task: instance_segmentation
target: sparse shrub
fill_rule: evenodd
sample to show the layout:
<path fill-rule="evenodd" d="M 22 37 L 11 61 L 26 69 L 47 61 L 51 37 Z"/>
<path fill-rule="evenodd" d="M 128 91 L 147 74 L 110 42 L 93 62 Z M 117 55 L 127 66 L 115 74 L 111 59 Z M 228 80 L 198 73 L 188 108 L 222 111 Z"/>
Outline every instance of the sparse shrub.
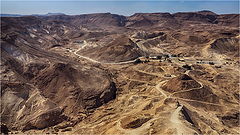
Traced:
<path fill-rule="evenodd" d="M 135 64 L 143 63 L 142 62 L 139 58 L 135 60 L 134 63 Z"/>
<path fill-rule="evenodd" d="M 160 59 L 162 58 L 162 56 L 158 56 L 155 58 Z"/>
<path fill-rule="evenodd" d="M 190 66 L 186 64 L 187 65 L 183 65 L 182 67 L 188 70 L 192 70 L 191 66 Z"/>
<path fill-rule="evenodd" d="M 172 57 L 177 57 L 177 55 L 173 54 Z"/>
<path fill-rule="evenodd" d="M 209 62 L 209 65 L 214 65 L 214 62 Z"/>

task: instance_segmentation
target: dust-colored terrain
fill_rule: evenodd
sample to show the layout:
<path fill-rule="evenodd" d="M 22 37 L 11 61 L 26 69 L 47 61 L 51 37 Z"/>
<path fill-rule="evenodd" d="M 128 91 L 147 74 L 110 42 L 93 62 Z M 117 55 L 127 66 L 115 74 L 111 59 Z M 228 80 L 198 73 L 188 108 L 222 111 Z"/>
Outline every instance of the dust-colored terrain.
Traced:
<path fill-rule="evenodd" d="M 239 63 L 239 14 L 230 14 L 218 15 L 209 11 L 199 11 L 201 12 L 167 13 L 137 13 L 131 16 L 123 16 L 107 13 L 91 14 L 71 16 L 65 15 L 12 17 L 1 17 L 1 132 L 33 134 L 40 133 L 95 134 L 196 134 L 239 134 L 239 99 Z"/>

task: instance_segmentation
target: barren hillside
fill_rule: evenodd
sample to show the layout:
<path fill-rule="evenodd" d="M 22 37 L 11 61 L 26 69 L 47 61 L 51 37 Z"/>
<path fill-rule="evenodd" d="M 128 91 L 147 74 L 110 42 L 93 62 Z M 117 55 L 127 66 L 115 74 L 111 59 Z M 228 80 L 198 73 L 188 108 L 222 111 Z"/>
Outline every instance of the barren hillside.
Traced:
<path fill-rule="evenodd" d="M 209 11 L 198 11 L 200 12 L 160 13 L 137 13 L 131 16 L 125 16 L 107 13 L 76 15 L 25 16 L 19 17 L 1 17 L 1 132 L 32 134 L 42 133 L 91 134 L 240 134 L 239 115 L 239 63 L 239 14 L 227 14 L 219 15 Z"/>

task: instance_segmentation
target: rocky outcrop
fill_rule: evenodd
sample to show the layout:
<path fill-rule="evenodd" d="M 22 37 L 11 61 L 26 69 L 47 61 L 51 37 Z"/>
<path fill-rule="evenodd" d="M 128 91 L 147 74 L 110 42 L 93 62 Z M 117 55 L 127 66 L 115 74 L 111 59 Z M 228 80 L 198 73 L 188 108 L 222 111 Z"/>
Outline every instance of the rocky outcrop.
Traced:
<path fill-rule="evenodd" d="M 73 116 L 80 112 L 88 111 L 88 109 L 92 109 L 96 108 L 109 101 L 116 97 L 116 88 L 114 83 L 108 76 L 105 72 L 100 69 L 93 67 L 89 69 L 84 69 L 84 67 L 80 67 L 77 69 L 68 64 L 61 63 L 57 63 L 52 66 L 40 74 L 34 79 L 34 83 L 40 90 L 43 96 L 49 99 L 57 104 L 64 109 L 64 113 L 69 116 Z"/>
<path fill-rule="evenodd" d="M 201 85 L 191 77 L 185 74 L 183 74 L 179 76 L 171 79 L 163 86 L 163 89 L 170 92 L 176 92 L 178 91 L 191 89 L 195 88 L 199 88 Z"/>
<path fill-rule="evenodd" d="M 144 54 L 142 50 L 140 49 L 138 45 L 126 36 L 124 35 L 120 35 L 113 39 L 112 42 L 109 43 L 109 42 L 104 45 L 105 46 L 90 48 L 91 49 L 86 49 L 79 51 L 79 54 L 88 56 L 89 57 L 93 58 L 99 61 L 106 62 L 117 62 L 133 60 L 143 55 Z"/>
<path fill-rule="evenodd" d="M 143 31 L 144 32 L 139 32 L 133 35 L 134 38 L 141 39 L 146 39 L 153 38 L 164 35 L 166 33 L 162 32 L 156 32 L 158 31 L 151 33 L 150 33 Z"/>
<path fill-rule="evenodd" d="M 237 56 L 239 56 L 239 39 L 237 38 L 218 38 L 220 39 L 216 39 L 211 45 L 211 49 L 214 50 L 219 53 L 224 54 L 222 53 L 226 54 L 228 54 L 232 55 L 230 54 Z"/>
<path fill-rule="evenodd" d="M 93 68 L 87 70 L 82 68 L 76 69 L 69 64 L 57 63 L 41 71 L 42 66 L 36 66 L 33 68 L 33 64 L 25 65 L 26 69 L 26 72 L 18 75 L 22 75 L 25 79 L 29 79 L 29 83 L 2 81 L 1 89 L 2 91 L 1 100 L 2 110 L 1 108 L 2 122 L 6 124 L 11 130 L 20 130 L 41 129 L 55 125 L 59 123 L 76 117 L 80 113 L 87 113 L 94 111 L 98 107 L 112 100 L 116 97 L 116 90 L 115 83 L 111 79 L 106 72 L 100 69 L 92 67 Z"/>
<path fill-rule="evenodd" d="M 3 82 L 1 88 L 3 91 L 1 98 L 2 110 L 1 109 L 2 118 L 2 122 L 6 124 L 10 129 L 19 130 L 27 130 L 35 128 L 36 129 L 40 129 L 55 125 L 63 120 L 64 116 L 61 115 L 61 110 L 63 110 L 56 105 L 56 104 L 49 100 L 43 97 L 40 93 L 40 92 L 30 85 L 29 84 L 19 83 L 15 83 Z"/>
<path fill-rule="evenodd" d="M 222 122 L 229 127 L 238 127 L 239 125 L 239 114 L 240 116 L 239 112 L 234 112 L 236 113 L 229 113 L 223 116 L 219 116 Z"/>

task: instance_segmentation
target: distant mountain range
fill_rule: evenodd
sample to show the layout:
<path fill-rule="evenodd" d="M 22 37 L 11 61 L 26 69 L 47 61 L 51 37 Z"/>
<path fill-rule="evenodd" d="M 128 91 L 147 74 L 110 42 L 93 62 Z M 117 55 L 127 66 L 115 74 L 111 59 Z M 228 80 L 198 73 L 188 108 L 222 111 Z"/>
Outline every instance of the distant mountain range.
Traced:
<path fill-rule="evenodd" d="M 45 14 L 34 14 L 28 15 L 14 14 L 0 14 L 1 17 L 15 17 L 28 16 L 47 16 L 60 15 L 66 15 L 63 13 L 49 13 Z"/>
<path fill-rule="evenodd" d="M 20 17 L 25 15 L 15 14 L 0 14 L 1 17 Z"/>

